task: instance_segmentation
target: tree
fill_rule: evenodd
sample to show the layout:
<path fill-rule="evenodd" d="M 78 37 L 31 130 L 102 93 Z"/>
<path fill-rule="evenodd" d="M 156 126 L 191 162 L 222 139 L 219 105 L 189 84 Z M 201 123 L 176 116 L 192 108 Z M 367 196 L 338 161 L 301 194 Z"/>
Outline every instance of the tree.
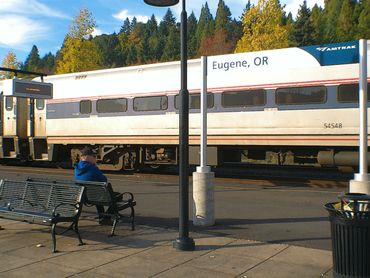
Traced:
<path fill-rule="evenodd" d="M 21 65 L 21 63 L 17 60 L 16 56 L 13 51 L 10 50 L 4 58 L 2 62 L 1 67 L 13 69 L 20 69 Z M 14 77 L 14 73 L 4 71 L 0 71 L 0 80 L 9 79 Z"/>
<path fill-rule="evenodd" d="M 79 13 L 74 19 L 70 27 L 68 36 L 71 38 L 81 39 L 85 38 L 86 39 L 91 35 L 94 30 L 96 26 L 96 22 L 91 12 L 86 8 L 82 8 Z"/>
<path fill-rule="evenodd" d="M 123 33 L 127 35 L 131 32 L 131 24 L 129 18 L 126 18 L 122 26 L 121 27 L 119 34 Z"/>
<path fill-rule="evenodd" d="M 24 65 L 24 69 L 28 71 L 38 72 L 40 69 L 40 64 L 41 62 L 38 49 L 34 44 L 33 46 L 30 53 L 26 59 Z"/>
<path fill-rule="evenodd" d="M 117 47 L 118 47 L 118 51 L 120 56 L 121 63 L 120 66 L 126 66 L 127 57 L 129 52 L 129 46 L 130 48 L 129 41 L 129 35 L 124 32 L 120 32 L 117 36 L 117 37 L 119 44 Z"/>
<path fill-rule="evenodd" d="M 214 22 L 213 17 L 209 9 L 207 2 L 202 7 L 200 15 L 198 22 L 197 31 L 196 29 L 197 48 L 198 48 L 204 38 L 213 36 L 214 26 Z"/>
<path fill-rule="evenodd" d="M 156 19 L 153 13 L 151 17 L 148 21 L 146 25 L 147 34 L 150 36 L 156 35 L 158 31 L 158 24 Z"/>
<path fill-rule="evenodd" d="M 352 0 L 343 0 L 342 6 L 341 9 L 339 16 L 336 30 L 337 36 L 337 40 L 340 41 L 348 41 L 353 39 L 354 37 L 356 25 L 353 17 L 355 2 Z"/>
<path fill-rule="evenodd" d="M 235 37 L 241 38 L 237 31 L 239 30 L 237 22 L 231 20 L 231 13 L 229 8 L 225 4 L 223 0 L 219 0 L 214 26 L 215 26 L 214 31 L 204 36 L 200 42 L 199 50 L 198 51 L 200 55 L 213 55 L 226 54 L 231 52 L 235 47 L 236 41 Z"/>
<path fill-rule="evenodd" d="M 187 31 L 188 53 L 188 57 L 191 58 L 195 58 L 197 54 L 198 51 L 196 33 L 197 25 L 198 23 L 196 18 L 194 14 L 194 12 L 192 12 L 188 18 L 187 23 Z"/>
<path fill-rule="evenodd" d="M 360 39 L 370 39 L 370 0 L 364 0 L 362 4 L 363 8 L 360 14 L 358 22 L 357 30 L 357 38 Z"/>
<path fill-rule="evenodd" d="M 311 13 L 308 7 L 307 6 L 306 0 L 304 0 L 302 5 L 300 5 L 300 10 L 299 8 L 297 18 L 293 25 L 293 32 L 295 44 L 299 46 L 312 45 L 316 42 L 313 36 L 314 32 L 314 28 L 311 17 Z"/>
<path fill-rule="evenodd" d="M 228 35 L 225 29 L 221 29 L 221 30 L 215 32 L 214 36 L 203 39 L 200 46 L 199 51 L 202 55 L 218 55 L 230 53 L 234 49 L 235 45 L 233 42 L 228 40 L 227 37 Z"/>
<path fill-rule="evenodd" d="M 132 43 L 131 43 L 129 47 L 129 48 L 126 61 L 126 65 L 133 65 L 137 63 L 137 54 L 136 45 Z"/>
<path fill-rule="evenodd" d="M 243 17 L 243 36 L 238 42 L 235 52 L 240 52 L 261 50 L 288 47 L 289 43 L 289 32 L 288 27 L 282 25 L 283 13 L 283 9 L 277 0 L 259 0 L 258 4 L 245 13 Z"/>
<path fill-rule="evenodd" d="M 325 20 L 324 38 L 324 42 L 327 43 L 332 43 L 337 41 L 337 33 L 338 15 L 340 14 L 342 3 L 343 0 L 325 0 L 325 14 L 326 22 Z"/>
<path fill-rule="evenodd" d="M 231 13 L 229 7 L 225 5 L 224 1 L 223 0 L 219 0 L 218 7 L 216 12 L 215 23 L 215 31 L 218 31 L 222 29 L 228 30 L 231 20 Z"/>
<path fill-rule="evenodd" d="M 144 64 L 151 60 L 151 54 L 149 42 L 149 35 L 145 35 L 140 44 L 138 47 L 138 52 L 137 54 L 138 60 L 140 64 Z"/>
<path fill-rule="evenodd" d="M 314 29 L 312 36 L 313 36 L 315 43 L 316 44 L 320 44 L 323 42 L 324 26 L 325 22 L 323 9 L 316 4 L 315 4 L 311 12 L 311 18 Z"/>
<path fill-rule="evenodd" d="M 176 27 L 176 19 L 173 14 L 171 10 L 172 9 L 167 9 L 167 11 L 159 25 L 159 29 L 160 35 L 161 36 L 167 37 L 169 34 L 171 28 Z"/>
<path fill-rule="evenodd" d="M 57 63 L 56 73 L 69 73 L 85 71 L 100 69 L 100 59 L 98 51 L 94 43 L 90 40 L 71 39 L 68 36 L 64 43 L 64 47 L 61 51 L 62 59 Z"/>
<path fill-rule="evenodd" d="M 177 28 L 173 27 L 169 30 L 169 34 L 164 48 L 162 58 L 161 56 L 161 61 L 166 62 L 166 61 L 170 61 L 179 60 L 180 58 L 180 36 L 179 31 Z"/>
<path fill-rule="evenodd" d="M 76 72 L 99 69 L 101 60 L 98 49 L 91 39 L 91 35 L 96 26 L 95 20 L 90 12 L 86 9 L 81 9 L 79 15 L 76 16 L 70 27 L 69 33 L 66 36 L 63 47 L 60 52 L 60 58 L 57 62 L 56 73 L 67 73 Z"/>
<path fill-rule="evenodd" d="M 101 59 L 101 66 L 105 68 L 110 68 L 120 66 L 123 64 L 122 57 L 120 52 L 119 41 L 117 36 L 114 32 L 113 34 L 109 35 L 104 34 L 99 36 L 97 36 L 92 40 L 98 51 Z"/>
<path fill-rule="evenodd" d="M 55 56 L 50 52 L 47 54 L 41 59 L 40 64 L 40 71 L 49 75 L 54 73 L 55 69 Z"/>

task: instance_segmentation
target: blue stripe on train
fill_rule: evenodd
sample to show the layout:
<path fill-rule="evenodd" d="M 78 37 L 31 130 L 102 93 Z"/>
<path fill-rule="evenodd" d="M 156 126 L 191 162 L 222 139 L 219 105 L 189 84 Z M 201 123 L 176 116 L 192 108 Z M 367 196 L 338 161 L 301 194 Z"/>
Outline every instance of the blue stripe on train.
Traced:
<path fill-rule="evenodd" d="M 348 42 L 330 44 L 327 44 L 311 46 L 301 47 L 299 48 L 305 51 L 312 55 L 320 64 L 322 66 L 345 64 L 359 63 L 359 41 L 352 41 Z"/>

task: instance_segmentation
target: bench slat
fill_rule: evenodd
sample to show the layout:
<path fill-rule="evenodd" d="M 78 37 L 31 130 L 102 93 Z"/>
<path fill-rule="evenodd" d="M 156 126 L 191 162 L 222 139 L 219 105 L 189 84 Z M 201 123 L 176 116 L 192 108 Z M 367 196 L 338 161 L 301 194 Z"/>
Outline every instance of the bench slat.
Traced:
<path fill-rule="evenodd" d="M 84 187 L 74 184 L 59 184 L 43 182 L 29 181 L 22 181 L 0 180 L 0 216 L 13 219 L 19 219 L 34 222 L 36 220 L 52 226 L 51 230 L 53 243 L 53 252 L 55 252 L 56 245 L 55 232 L 55 226 L 61 222 L 71 222 L 69 229 L 74 230 L 78 237 L 80 244 L 83 244 L 78 229 L 78 221 L 82 208 L 82 199 L 85 191 Z"/>

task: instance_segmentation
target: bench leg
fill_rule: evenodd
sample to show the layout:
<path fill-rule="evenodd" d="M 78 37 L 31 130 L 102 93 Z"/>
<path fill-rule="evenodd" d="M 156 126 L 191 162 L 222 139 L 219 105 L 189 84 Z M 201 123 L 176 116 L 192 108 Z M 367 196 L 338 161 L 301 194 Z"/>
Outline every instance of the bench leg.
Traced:
<path fill-rule="evenodd" d="M 118 220 L 121 219 L 117 216 L 115 216 L 114 219 L 112 227 L 110 236 L 114 236 L 116 234 L 114 234 L 116 226 L 117 226 Z"/>
<path fill-rule="evenodd" d="M 135 229 L 135 212 L 134 207 L 131 207 L 131 214 L 130 216 L 132 220 L 131 221 L 131 230 L 134 231 Z"/>
<path fill-rule="evenodd" d="M 56 234 L 55 230 L 56 228 L 56 224 L 52 224 L 51 232 L 52 236 L 52 252 L 55 253 L 56 251 Z"/>
<path fill-rule="evenodd" d="M 78 227 L 78 222 L 77 220 L 74 224 L 74 229 L 73 229 L 77 235 L 78 237 L 80 247 L 82 245 L 84 245 L 84 244 L 81 238 Z"/>

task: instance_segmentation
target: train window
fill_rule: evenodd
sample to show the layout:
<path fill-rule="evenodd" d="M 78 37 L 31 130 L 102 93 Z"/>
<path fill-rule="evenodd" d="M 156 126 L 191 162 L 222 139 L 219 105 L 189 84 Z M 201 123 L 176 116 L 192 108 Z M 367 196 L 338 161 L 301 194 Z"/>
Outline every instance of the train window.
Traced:
<path fill-rule="evenodd" d="M 190 94 L 189 97 L 189 109 L 200 109 L 201 101 L 201 99 L 200 94 Z M 214 97 L 212 93 L 207 93 L 207 108 L 209 109 L 214 107 Z M 178 109 L 179 109 L 180 103 L 180 97 L 181 96 L 177 95 L 175 97 L 175 108 Z"/>
<path fill-rule="evenodd" d="M 80 101 L 80 113 L 83 114 L 90 114 L 92 111 L 92 102 L 89 100 L 82 100 L 84 101 Z"/>
<path fill-rule="evenodd" d="M 39 110 L 43 110 L 45 106 L 45 100 L 43 99 L 36 99 L 36 108 Z"/>
<path fill-rule="evenodd" d="M 281 105 L 298 105 L 311 104 L 324 103 L 326 100 L 327 90 L 326 92 L 326 87 L 322 86 L 314 86 L 310 87 L 300 87 L 280 88 L 276 90 L 276 94 L 275 98 L 276 104 Z"/>
<path fill-rule="evenodd" d="M 260 90 L 254 90 L 232 91 L 226 91 L 222 93 L 222 106 L 225 107 L 236 107 L 259 106 L 264 106 L 266 103 L 266 91 L 262 89 L 258 89 Z"/>
<path fill-rule="evenodd" d="M 127 99 L 123 98 L 118 98 L 120 99 L 101 99 L 97 101 L 97 112 L 100 113 L 106 113 L 123 112 L 127 111 Z"/>
<path fill-rule="evenodd" d="M 7 96 L 5 99 L 5 107 L 7 111 L 11 111 L 13 108 L 13 97 L 11 97 Z"/>
<path fill-rule="evenodd" d="M 358 102 L 359 100 L 359 87 L 358 83 L 356 84 L 342 84 L 338 86 L 337 98 L 338 102 Z M 368 84 L 367 87 L 367 98 L 369 102 L 370 100 L 370 84 Z"/>
<path fill-rule="evenodd" d="M 155 96 L 151 97 L 140 97 L 134 98 L 134 111 L 151 111 L 162 110 L 166 110 L 168 106 L 168 101 L 167 96 Z"/>

